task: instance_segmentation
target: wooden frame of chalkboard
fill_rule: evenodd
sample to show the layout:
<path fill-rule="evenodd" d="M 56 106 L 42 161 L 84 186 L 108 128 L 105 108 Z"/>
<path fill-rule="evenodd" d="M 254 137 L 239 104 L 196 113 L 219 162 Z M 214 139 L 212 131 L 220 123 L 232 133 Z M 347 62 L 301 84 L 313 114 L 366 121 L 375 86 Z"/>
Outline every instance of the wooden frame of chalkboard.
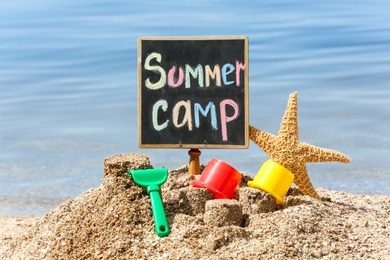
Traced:
<path fill-rule="evenodd" d="M 248 80 L 249 71 L 248 48 L 248 38 L 244 36 L 230 36 L 204 37 L 199 36 L 195 37 L 140 37 L 138 41 L 138 146 L 142 148 L 232 148 L 241 149 L 248 148 L 248 117 Z"/>

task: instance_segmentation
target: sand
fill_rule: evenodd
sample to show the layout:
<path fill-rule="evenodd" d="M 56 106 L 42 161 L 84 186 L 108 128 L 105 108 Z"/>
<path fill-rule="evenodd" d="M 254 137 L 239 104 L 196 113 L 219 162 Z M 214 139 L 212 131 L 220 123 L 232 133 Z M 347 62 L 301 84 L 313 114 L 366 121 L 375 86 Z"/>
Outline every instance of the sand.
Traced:
<path fill-rule="evenodd" d="M 190 181 L 200 176 L 188 176 L 186 166 L 169 172 L 168 181 L 160 188 L 171 233 L 166 237 L 161 238 L 156 235 L 151 210 L 150 201 L 146 190 L 136 185 L 126 173 L 131 169 L 143 169 L 152 167 L 147 156 L 139 154 L 125 154 L 105 158 L 104 179 L 100 187 L 89 190 L 77 197 L 65 202 L 42 217 L 0 217 L 0 259 L 310 259 L 314 258 L 329 259 L 390 259 L 390 197 L 357 195 L 317 188 L 316 192 L 321 196 L 322 202 L 302 194 L 296 187 L 291 188 L 285 198 L 286 204 L 282 206 L 276 206 L 274 198 L 265 192 L 247 187 L 246 182 L 252 178 L 243 172 L 243 180 L 233 200 L 214 200 L 208 190 L 191 188 Z"/>

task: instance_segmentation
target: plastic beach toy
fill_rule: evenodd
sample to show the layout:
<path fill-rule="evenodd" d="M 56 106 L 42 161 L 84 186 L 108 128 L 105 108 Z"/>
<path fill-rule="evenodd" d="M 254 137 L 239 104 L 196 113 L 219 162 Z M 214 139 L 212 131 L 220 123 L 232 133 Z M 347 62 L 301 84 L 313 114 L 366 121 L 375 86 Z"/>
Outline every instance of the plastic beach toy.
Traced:
<path fill-rule="evenodd" d="M 168 174 L 168 170 L 165 168 L 157 168 L 155 169 L 132 170 L 127 174 L 131 176 L 136 184 L 147 189 L 147 193 L 149 194 L 150 198 L 153 216 L 156 232 L 159 237 L 163 237 L 167 236 L 170 232 L 164 209 L 162 201 L 160 195 L 160 186 L 167 181 Z"/>
<path fill-rule="evenodd" d="M 294 180 L 294 175 L 287 169 L 281 165 L 272 161 L 273 160 L 269 160 L 264 163 L 255 177 L 253 181 L 248 181 L 248 186 L 266 191 L 276 198 L 277 203 L 283 205 L 284 203 L 283 199 Z"/>
<path fill-rule="evenodd" d="M 206 188 L 213 194 L 215 199 L 229 199 L 233 197 L 235 190 L 239 184 L 241 180 L 242 175 L 234 168 L 228 164 L 220 160 L 212 159 L 207 165 L 200 176 L 199 180 L 195 180 L 191 182 L 192 186 L 198 188 Z"/>

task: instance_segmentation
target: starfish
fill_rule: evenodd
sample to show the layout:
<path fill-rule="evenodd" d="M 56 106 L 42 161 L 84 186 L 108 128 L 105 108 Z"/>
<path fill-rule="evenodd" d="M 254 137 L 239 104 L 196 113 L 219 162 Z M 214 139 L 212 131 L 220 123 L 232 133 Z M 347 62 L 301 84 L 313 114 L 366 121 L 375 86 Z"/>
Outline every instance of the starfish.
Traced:
<path fill-rule="evenodd" d="M 313 162 L 336 162 L 349 163 L 351 159 L 340 152 L 315 146 L 310 144 L 299 142 L 298 115 L 297 92 L 294 93 L 290 94 L 285 113 L 277 136 L 249 126 L 249 138 L 255 143 L 268 155 L 269 155 L 271 160 L 287 168 L 294 176 L 294 182 L 301 192 L 314 198 L 321 200 L 320 196 L 318 195 L 313 186 L 308 175 L 307 169 L 305 164 Z"/>

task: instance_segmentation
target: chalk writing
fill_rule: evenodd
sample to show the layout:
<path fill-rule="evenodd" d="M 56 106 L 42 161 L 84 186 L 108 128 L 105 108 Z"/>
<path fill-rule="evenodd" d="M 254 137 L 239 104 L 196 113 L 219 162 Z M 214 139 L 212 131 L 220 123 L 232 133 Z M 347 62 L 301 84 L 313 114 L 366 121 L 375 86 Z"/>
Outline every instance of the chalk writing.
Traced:
<path fill-rule="evenodd" d="M 211 70 L 210 65 L 205 65 L 204 68 L 199 64 L 193 67 L 188 64 L 184 64 L 185 72 L 181 65 L 178 69 L 179 74 L 175 83 L 175 75 L 177 67 L 175 65 L 170 68 L 168 72 L 168 78 L 165 70 L 159 65 L 151 65 L 152 61 L 155 60 L 160 64 L 162 60 L 162 54 L 154 52 L 148 55 L 145 62 L 144 69 L 148 71 L 151 71 L 159 75 L 159 79 L 154 83 L 152 83 L 149 77 L 145 81 L 145 86 L 150 89 L 155 90 L 167 86 L 175 88 L 182 86 L 184 80 L 185 88 L 191 88 L 191 78 L 197 79 L 198 87 L 204 87 L 204 82 L 206 82 L 206 87 L 210 87 L 210 79 L 216 80 L 216 86 L 221 86 L 221 77 L 224 86 L 232 85 L 235 81 L 238 88 L 240 85 L 240 79 L 247 65 L 239 61 L 236 61 L 235 65 L 228 63 L 223 65 L 221 70 L 219 64 L 214 65 L 213 70 Z M 228 75 L 234 72 L 235 70 L 235 80 L 228 80 Z M 205 69 L 206 73 L 203 73 Z"/>

